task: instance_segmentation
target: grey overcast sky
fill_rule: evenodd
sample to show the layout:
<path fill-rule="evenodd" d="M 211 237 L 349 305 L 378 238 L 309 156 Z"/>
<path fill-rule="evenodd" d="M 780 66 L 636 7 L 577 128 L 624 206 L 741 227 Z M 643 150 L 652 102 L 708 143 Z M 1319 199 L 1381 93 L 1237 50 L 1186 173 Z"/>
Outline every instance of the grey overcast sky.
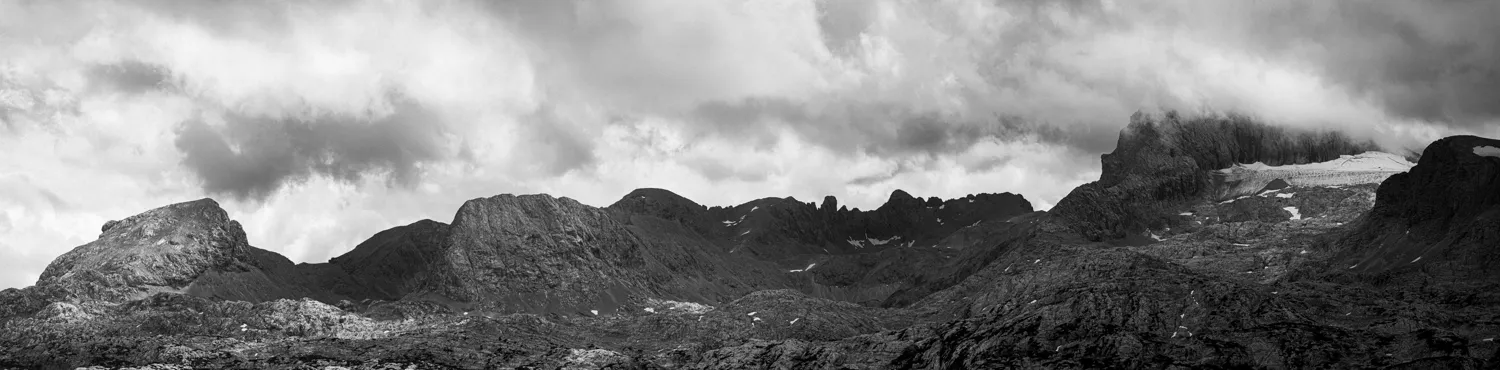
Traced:
<path fill-rule="evenodd" d="M 174 202 L 213 196 L 243 223 L 252 243 L 300 262 L 324 262 L 380 230 L 426 218 L 447 222 L 464 200 L 504 193 L 548 193 L 603 207 L 637 187 L 665 187 L 706 205 L 729 205 L 763 197 L 794 196 L 807 202 L 832 194 L 850 206 L 873 208 L 898 187 L 918 196 L 952 197 L 981 192 L 1017 192 L 1043 210 L 1098 173 L 1098 154 L 1112 150 L 1116 134 L 1134 111 L 1238 111 L 1281 125 L 1342 130 L 1394 148 L 1412 147 L 1454 132 L 1500 136 L 1500 21 L 1498 1 L 1064 1 L 921 0 L 303 1 L 82 1 L 0 0 L 0 287 L 29 286 L 53 257 L 95 238 L 102 223 Z"/>

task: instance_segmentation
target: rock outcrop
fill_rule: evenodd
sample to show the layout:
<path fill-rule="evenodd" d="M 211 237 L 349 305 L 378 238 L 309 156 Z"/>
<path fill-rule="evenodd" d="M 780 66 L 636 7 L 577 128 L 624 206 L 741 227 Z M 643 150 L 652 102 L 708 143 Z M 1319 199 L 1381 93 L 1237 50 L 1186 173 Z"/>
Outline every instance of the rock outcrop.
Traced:
<path fill-rule="evenodd" d="M 183 292 L 226 299 L 265 300 L 307 293 L 289 287 L 280 277 L 265 274 L 263 270 L 285 258 L 250 246 L 239 223 L 228 218 L 227 213 L 212 199 L 202 199 L 158 208 L 118 221 L 106 222 L 99 239 L 65 253 L 47 267 L 36 285 L 58 287 L 80 298 L 124 301 L 163 291 Z"/>
<path fill-rule="evenodd" d="M 1500 283 L 1500 222 L 1500 156 L 1488 153 L 1485 148 L 1500 148 L 1500 141 L 1472 136 L 1453 136 L 1436 141 L 1425 149 L 1418 163 L 1407 173 L 1391 176 L 1377 189 L 1375 205 L 1341 244 L 1347 250 L 1331 263 L 1330 269 L 1349 273 L 1382 276 L 1381 280 L 1404 280 L 1403 276 L 1413 273 L 1449 282 L 1466 280 Z"/>

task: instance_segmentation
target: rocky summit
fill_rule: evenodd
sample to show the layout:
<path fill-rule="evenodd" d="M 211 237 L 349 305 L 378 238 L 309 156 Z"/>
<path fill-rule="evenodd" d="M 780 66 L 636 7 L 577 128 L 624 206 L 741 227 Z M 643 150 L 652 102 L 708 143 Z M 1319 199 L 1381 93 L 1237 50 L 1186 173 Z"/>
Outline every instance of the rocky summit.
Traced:
<path fill-rule="evenodd" d="M 1274 128 L 1237 116 L 1187 118 L 1136 114 L 1094 182 L 1078 187 L 1049 211 L 1038 211 L 1023 197 L 1010 193 L 976 194 L 953 199 L 923 198 L 897 189 L 875 210 L 850 209 L 831 196 L 812 202 L 774 196 L 732 206 L 705 206 L 665 189 L 637 189 L 604 208 L 548 195 L 501 195 L 471 200 L 459 206 L 450 224 L 425 219 L 378 233 L 327 263 L 298 263 L 251 245 L 238 223 L 210 199 L 174 204 L 104 225 L 100 237 L 57 258 L 32 287 L 0 291 L 0 368 L 207 368 L 825 369 L 1311 368 L 1487 369 L 1500 367 L 1500 260 L 1500 141 L 1469 136 L 1438 139 L 1414 159 L 1375 151 L 1375 146 L 1332 134 Z"/>

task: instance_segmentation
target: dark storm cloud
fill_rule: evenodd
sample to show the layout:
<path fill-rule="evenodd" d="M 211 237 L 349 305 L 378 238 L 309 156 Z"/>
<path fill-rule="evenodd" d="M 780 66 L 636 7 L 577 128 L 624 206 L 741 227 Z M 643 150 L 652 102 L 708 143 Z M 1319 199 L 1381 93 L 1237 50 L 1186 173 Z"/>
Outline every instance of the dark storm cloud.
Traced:
<path fill-rule="evenodd" d="M 225 115 L 223 128 L 216 128 L 200 120 L 187 122 L 179 129 L 175 144 L 184 155 L 183 164 L 201 179 L 204 189 L 212 193 L 226 194 L 242 199 L 264 199 L 289 182 L 301 181 L 314 174 L 351 182 L 373 174 L 384 174 L 396 185 L 411 185 L 421 174 L 420 164 L 444 158 L 447 153 L 441 127 L 434 115 L 417 106 L 403 105 L 394 114 L 369 121 L 338 117 L 327 117 L 311 120 Z"/>
<path fill-rule="evenodd" d="M 1500 35 L 1500 2 L 1484 0 L 1412 2 L 1406 1 L 1340 2 L 1264 1 L 1249 3 L 1184 4 L 1179 11 L 1170 6 L 1155 9 L 1178 19 L 1172 21 L 1240 45 L 1254 54 L 1308 65 L 1317 70 L 1325 81 L 1357 95 L 1372 98 L 1389 113 L 1402 117 L 1461 126 L 1476 126 L 1500 118 Z"/>

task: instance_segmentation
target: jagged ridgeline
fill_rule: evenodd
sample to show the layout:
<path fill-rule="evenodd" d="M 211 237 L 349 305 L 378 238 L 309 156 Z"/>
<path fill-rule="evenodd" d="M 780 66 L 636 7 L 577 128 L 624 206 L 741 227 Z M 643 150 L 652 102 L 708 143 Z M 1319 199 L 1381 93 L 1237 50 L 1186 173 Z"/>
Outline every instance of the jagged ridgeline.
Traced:
<path fill-rule="evenodd" d="M 1173 110 L 1159 116 L 1137 112 L 1121 133 L 1115 151 L 1102 155 L 1102 173 L 1099 180 L 1076 188 L 1052 209 L 1052 213 L 1074 221 L 1077 230 L 1093 240 L 1118 239 L 1160 225 L 1185 201 L 1202 199 L 1217 185 L 1212 171 L 1243 163 L 1263 163 L 1269 165 L 1303 164 L 1337 159 L 1342 155 L 1351 155 L 1380 149 L 1372 142 L 1355 140 L 1337 131 L 1312 131 L 1272 126 L 1245 115 L 1233 114 L 1182 117 Z"/>
<path fill-rule="evenodd" d="M 636 189 L 605 208 L 549 195 L 498 195 L 464 202 L 449 225 L 427 219 L 381 232 L 327 263 L 300 263 L 252 246 L 239 225 L 211 199 L 177 203 L 104 225 L 100 238 L 58 257 L 33 287 L 0 290 L 0 368 L 70 368 L 93 365 L 168 368 L 486 368 L 855 369 L 1312 368 L 1491 369 L 1500 364 L 1500 226 L 1500 141 L 1459 135 L 1429 145 L 1416 164 L 1339 134 L 1272 127 L 1238 115 L 1183 117 L 1171 112 L 1160 116 L 1137 114 L 1121 133 L 1117 150 L 1102 157 L 1102 177 L 1075 190 L 1049 212 L 1035 211 L 1024 197 L 1007 193 L 924 199 L 897 189 L 875 210 L 850 209 L 829 196 L 816 203 L 772 196 L 732 206 L 705 206 L 664 189 Z"/>

